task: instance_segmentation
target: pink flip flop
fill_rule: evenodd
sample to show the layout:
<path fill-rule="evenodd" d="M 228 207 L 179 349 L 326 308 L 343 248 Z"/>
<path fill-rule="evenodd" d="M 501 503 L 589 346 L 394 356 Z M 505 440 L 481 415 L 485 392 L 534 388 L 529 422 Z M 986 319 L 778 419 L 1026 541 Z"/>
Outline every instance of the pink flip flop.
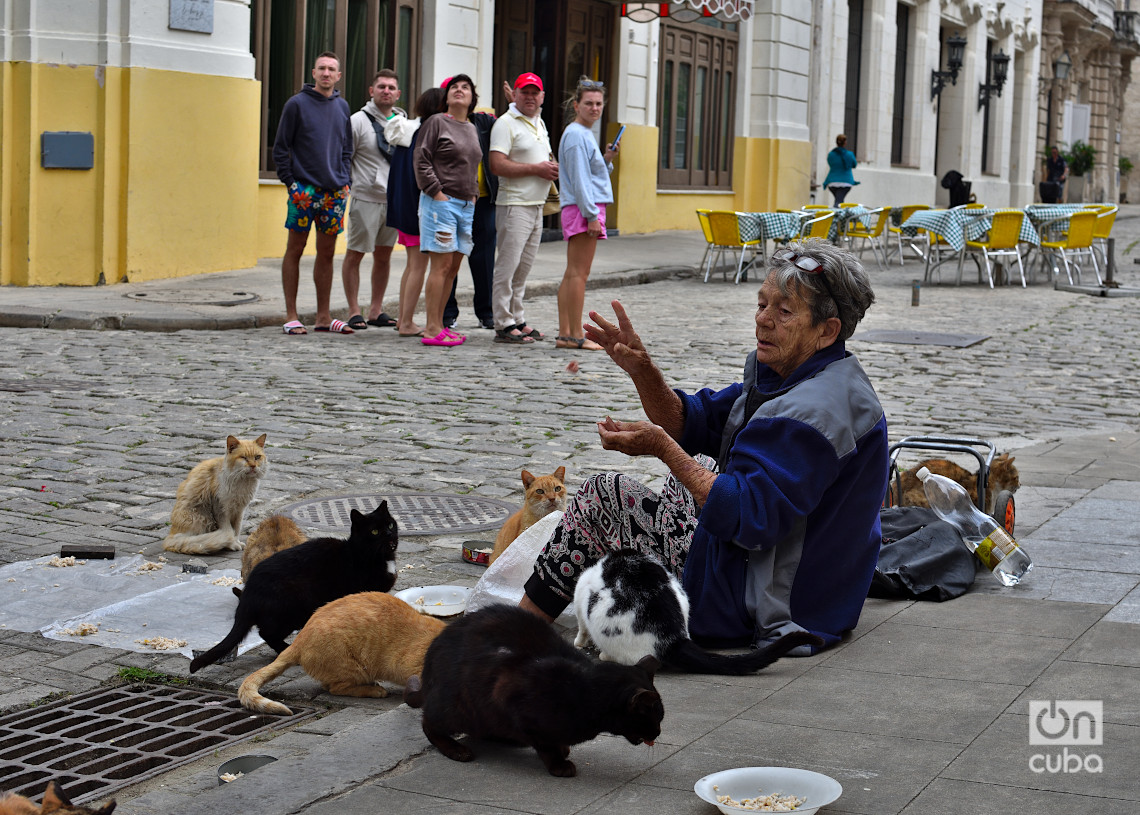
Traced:
<path fill-rule="evenodd" d="M 420 342 L 425 345 L 451 347 L 461 345 L 465 340 L 461 338 L 451 337 L 446 329 L 434 337 L 423 337 Z"/>
<path fill-rule="evenodd" d="M 303 324 L 299 321 L 294 320 L 284 324 L 283 329 L 283 333 L 287 335 L 304 335 L 308 333 Z"/>
<path fill-rule="evenodd" d="M 334 319 L 328 327 L 315 327 L 315 332 L 345 334 L 353 334 L 356 332 L 340 319 Z"/>

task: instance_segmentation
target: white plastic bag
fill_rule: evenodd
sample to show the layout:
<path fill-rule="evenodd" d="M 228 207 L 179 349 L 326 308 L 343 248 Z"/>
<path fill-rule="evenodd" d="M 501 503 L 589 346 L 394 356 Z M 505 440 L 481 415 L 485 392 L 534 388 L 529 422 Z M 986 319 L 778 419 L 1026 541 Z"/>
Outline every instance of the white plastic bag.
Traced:
<path fill-rule="evenodd" d="M 469 612 L 498 603 L 517 605 L 522 598 L 524 584 L 533 573 L 535 560 L 551 537 L 564 513 L 560 511 L 554 511 L 542 518 L 519 535 L 486 571 L 476 585 L 465 610 Z"/>

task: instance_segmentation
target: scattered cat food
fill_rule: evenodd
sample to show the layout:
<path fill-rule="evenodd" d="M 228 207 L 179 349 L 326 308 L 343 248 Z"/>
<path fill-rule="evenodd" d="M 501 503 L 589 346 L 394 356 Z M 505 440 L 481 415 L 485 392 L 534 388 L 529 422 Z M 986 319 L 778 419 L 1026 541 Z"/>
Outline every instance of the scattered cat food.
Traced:
<path fill-rule="evenodd" d="M 785 795 L 778 793 L 773 793 L 753 798 L 745 798 L 738 801 L 727 795 L 718 795 L 719 787 L 714 785 L 713 790 L 717 800 L 720 804 L 748 811 L 769 811 L 780 812 L 793 811 L 803 804 L 806 799 L 790 795 Z M 758 793 L 763 791 L 758 789 Z"/>
<path fill-rule="evenodd" d="M 7 580 L 7 582 L 16 582 L 16 579 L 13 577 L 9 577 Z"/>
<path fill-rule="evenodd" d="M 579 371 L 579 366 L 576 360 L 571 360 L 566 367 L 567 372 L 576 373 Z"/>
<path fill-rule="evenodd" d="M 242 771 L 237 773 L 222 773 L 219 777 L 223 782 L 229 783 L 245 775 Z"/>
<path fill-rule="evenodd" d="M 210 584 L 224 587 L 228 587 L 238 585 L 243 582 L 238 578 L 226 576 L 221 576 L 210 581 L 209 582 Z"/>
<path fill-rule="evenodd" d="M 85 636 L 99 633 L 99 623 L 93 623 L 85 622 L 78 625 L 74 628 L 61 630 L 60 633 L 67 636 Z"/>
<path fill-rule="evenodd" d="M 423 606 L 427 604 L 425 596 L 419 596 L 414 602 L 415 605 Z M 433 606 L 443 606 L 444 602 L 440 600 L 430 604 Z"/>
<path fill-rule="evenodd" d="M 131 574 L 137 574 L 145 572 L 160 570 L 164 568 L 162 563 L 145 561 L 137 567 Z"/>
<path fill-rule="evenodd" d="M 172 650 L 185 647 L 188 643 L 184 640 L 176 639 L 161 636 L 157 636 L 134 641 L 137 643 L 149 647 L 155 650 Z"/>
<path fill-rule="evenodd" d="M 76 557 L 72 556 L 62 557 L 58 556 L 54 556 L 47 562 L 47 566 L 61 568 L 74 566 L 78 564 L 82 565 L 86 563 L 86 561 L 78 561 Z"/>

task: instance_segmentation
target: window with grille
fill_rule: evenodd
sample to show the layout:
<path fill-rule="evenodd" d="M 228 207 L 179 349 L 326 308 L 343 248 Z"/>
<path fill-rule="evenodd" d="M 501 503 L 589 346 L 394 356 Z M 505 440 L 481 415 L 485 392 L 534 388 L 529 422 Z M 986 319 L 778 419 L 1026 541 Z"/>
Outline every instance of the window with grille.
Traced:
<path fill-rule="evenodd" d="M 402 92 L 400 106 L 407 109 L 413 106 L 419 84 L 415 69 L 419 62 L 420 24 L 422 0 L 254 0 L 250 47 L 256 62 L 255 76 L 262 83 L 260 169 L 262 177 L 275 178 L 272 149 L 284 103 L 307 82 L 312 82 L 311 70 L 318 54 L 330 50 L 340 56 L 342 77 L 337 87 L 354 112 L 368 101 L 367 87 L 370 79 L 380 68 L 392 68 L 397 71 Z"/>
<path fill-rule="evenodd" d="M 659 89 L 659 184 L 663 187 L 677 189 L 710 188 L 731 189 L 734 109 L 738 39 L 737 25 L 709 19 L 705 25 L 680 25 L 662 20 Z"/>

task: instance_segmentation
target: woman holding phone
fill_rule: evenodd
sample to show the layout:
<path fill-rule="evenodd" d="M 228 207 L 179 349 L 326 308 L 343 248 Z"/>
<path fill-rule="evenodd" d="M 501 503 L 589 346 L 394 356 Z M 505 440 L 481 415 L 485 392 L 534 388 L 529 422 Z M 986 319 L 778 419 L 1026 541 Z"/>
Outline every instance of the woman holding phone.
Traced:
<path fill-rule="evenodd" d="M 603 154 L 591 130 L 601 118 L 605 102 L 605 84 L 582 76 L 571 100 L 576 119 L 564 130 L 559 147 L 559 178 L 562 230 L 567 246 L 567 266 L 558 292 L 559 330 L 555 343 L 558 348 L 602 350 L 602 346 L 584 338 L 583 319 L 585 289 L 598 241 L 606 238 L 606 205 L 614 201 L 609 177 L 619 148 L 615 141 Z"/>

